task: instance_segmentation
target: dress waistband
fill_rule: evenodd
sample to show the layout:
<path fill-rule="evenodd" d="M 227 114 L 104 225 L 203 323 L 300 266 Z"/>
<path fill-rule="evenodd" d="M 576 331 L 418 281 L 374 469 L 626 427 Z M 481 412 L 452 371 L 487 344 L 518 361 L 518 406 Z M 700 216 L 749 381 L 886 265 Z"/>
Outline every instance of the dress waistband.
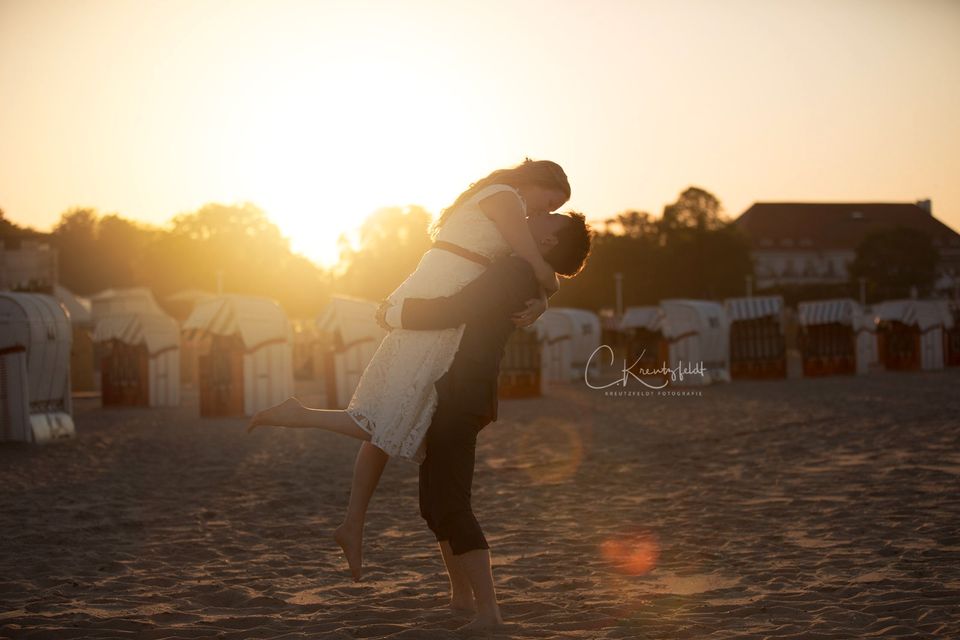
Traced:
<path fill-rule="evenodd" d="M 486 267 L 491 264 L 491 260 L 456 244 L 441 240 L 433 241 L 433 248 L 435 248 L 451 252 Z"/>

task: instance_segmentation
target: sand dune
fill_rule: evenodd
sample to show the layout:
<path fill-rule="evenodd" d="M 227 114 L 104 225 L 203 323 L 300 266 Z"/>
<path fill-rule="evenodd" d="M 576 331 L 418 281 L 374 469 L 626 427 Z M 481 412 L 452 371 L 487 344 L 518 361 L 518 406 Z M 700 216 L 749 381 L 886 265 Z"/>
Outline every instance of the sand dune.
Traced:
<path fill-rule="evenodd" d="M 481 433 L 475 490 L 477 512 L 494 550 L 495 574 L 510 637 L 524 638 L 960 638 L 960 370 L 937 372 L 774 382 L 743 382 L 705 389 L 701 397 L 613 397 L 583 387 L 555 388 L 547 399 L 504 401 L 501 420 Z M 243 420 L 200 420 L 194 410 L 109 410 L 92 407 L 78 410 L 76 440 L 38 448 L 7 444 L 0 447 L 0 517 L 4 540 L 0 563 L 0 637 L 33 638 L 455 638 L 464 619 L 445 609 L 446 583 L 434 542 L 417 515 L 417 469 L 409 463 L 391 462 L 370 512 L 364 582 L 354 584 L 329 535 L 345 509 L 355 444 L 321 432 L 271 429 L 245 435 Z"/>

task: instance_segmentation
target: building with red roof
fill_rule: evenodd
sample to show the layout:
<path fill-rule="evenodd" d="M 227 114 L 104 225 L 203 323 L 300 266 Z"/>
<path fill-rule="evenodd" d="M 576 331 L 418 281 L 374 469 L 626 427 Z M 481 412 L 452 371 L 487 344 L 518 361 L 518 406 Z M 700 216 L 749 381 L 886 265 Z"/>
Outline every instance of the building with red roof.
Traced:
<path fill-rule="evenodd" d="M 902 226 L 922 231 L 930 235 L 933 245 L 940 252 L 939 279 L 960 278 L 960 234 L 933 216 L 930 199 L 914 203 L 755 203 L 733 222 L 747 237 L 750 243 L 757 288 L 761 289 L 777 285 L 838 284 L 848 281 L 848 265 L 855 257 L 857 247 L 868 233 Z"/>

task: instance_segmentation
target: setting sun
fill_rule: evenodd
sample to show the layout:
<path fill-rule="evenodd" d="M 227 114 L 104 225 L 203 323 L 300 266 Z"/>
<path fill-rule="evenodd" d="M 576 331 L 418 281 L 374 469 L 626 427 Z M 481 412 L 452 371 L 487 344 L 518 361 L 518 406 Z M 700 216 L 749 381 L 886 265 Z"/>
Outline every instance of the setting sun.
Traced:
<path fill-rule="evenodd" d="M 294 249 L 328 265 L 336 259 L 336 238 L 355 229 L 366 215 L 384 205 L 420 204 L 435 214 L 474 179 L 462 171 L 469 163 L 462 152 L 478 143 L 469 134 L 469 110 L 441 87 L 430 85 L 407 67 L 358 60 L 333 67 L 320 73 L 326 86 L 307 86 L 294 74 L 274 78 L 266 91 L 231 115 L 242 152 L 231 156 L 232 169 L 248 193 L 247 198 L 260 204 L 291 239 Z M 244 130 L 242 122 L 264 123 L 259 128 Z M 446 161 L 438 162 L 436 149 L 447 149 Z M 448 145 L 456 131 L 464 146 Z M 329 87 L 339 87 L 335 96 L 329 92 Z"/>

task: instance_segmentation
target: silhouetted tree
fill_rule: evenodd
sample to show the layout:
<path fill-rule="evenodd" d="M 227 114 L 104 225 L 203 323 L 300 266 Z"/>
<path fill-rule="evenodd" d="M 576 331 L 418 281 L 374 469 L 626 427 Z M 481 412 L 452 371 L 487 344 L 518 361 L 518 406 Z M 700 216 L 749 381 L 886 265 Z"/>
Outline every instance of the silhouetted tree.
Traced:
<path fill-rule="evenodd" d="M 159 228 L 128 220 L 114 213 L 100 218 L 96 227 L 96 250 L 95 258 L 99 265 L 101 273 L 109 287 L 131 287 L 151 280 L 142 273 L 140 267 L 146 248 L 160 236 L 162 232 Z"/>
<path fill-rule="evenodd" d="M 432 218 L 422 207 L 385 207 L 374 212 L 360 227 L 356 246 L 341 236 L 340 263 L 334 271 L 324 271 L 302 256 L 291 253 L 289 242 L 261 209 L 252 204 L 230 205 L 211 203 L 193 212 L 176 215 L 167 228 L 148 227 L 112 214 L 100 219 L 93 209 L 79 208 L 65 212 L 53 233 L 53 242 L 60 251 L 61 282 L 79 294 L 86 295 L 111 287 L 147 285 L 161 301 L 178 290 L 197 288 L 215 292 L 220 274 L 224 291 L 276 298 L 292 316 L 313 316 L 326 304 L 332 291 L 374 300 L 387 296 L 412 272 L 431 243 L 428 230 Z M 740 294 L 751 266 L 746 242 L 723 216 L 719 200 L 704 189 L 689 187 L 657 219 L 644 211 L 628 210 L 605 221 L 597 233 L 590 263 L 576 279 L 564 281 L 550 305 L 596 309 L 613 306 L 615 298 L 615 273 L 622 273 L 624 305 L 655 304 L 661 299 L 675 297 L 703 297 L 715 299 Z"/>
<path fill-rule="evenodd" d="M 685 297 L 715 299 L 742 293 L 744 277 L 752 271 L 748 242 L 732 225 L 732 221 L 723 216 L 721 203 L 714 195 L 698 187 L 690 187 L 681 193 L 677 201 L 665 207 L 660 223 L 660 244 L 664 247 L 665 253 L 663 281 L 666 285 L 662 297 Z"/>
<path fill-rule="evenodd" d="M 186 250 L 190 270 L 187 276 L 193 283 L 189 285 L 208 289 L 215 287 L 220 273 L 225 291 L 264 294 L 268 294 L 278 274 L 282 270 L 285 257 L 290 254 L 289 243 L 282 235 L 278 227 L 269 220 L 264 212 L 253 204 L 231 205 L 210 203 L 194 212 L 176 215 L 172 221 L 171 236 L 181 241 L 180 246 Z"/>
<path fill-rule="evenodd" d="M 630 238 L 655 237 L 659 231 L 660 226 L 658 221 L 647 212 L 631 210 L 615 216 L 604 221 L 603 235 L 620 235 Z"/>
<path fill-rule="evenodd" d="M 596 309 L 615 306 L 615 273 L 623 274 L 623 306 L 658 304 L 661 299 L 681 297 L 715 299 L 742 294 L 745 276 L 752 271 L 748 242 L 722 214 L 721 202 L 706 190 L 691 186 L 681 194 L 676 202 L 666 206 L 662 218 L 656 219 L 644 211 L 627 211 L 605 221 L 595 237 L 591 257 L 583 272 L 576 278 L 562 283 L 561 290 L 550 303 L 556 306 L 573 306 Z"/>
<path fill-rule="evenodd" d="M 720 229 L 727 225 L 729 221 L 723 217 L 721 202 L 709 192 L 698 187 L 691 186 L 681 193 L 677 201 L 664 207 L 663 215 L 660 221 L 661 232 L 668 234 L 674 230 L 687 230 L 710 231 Z"/>
<path fill-rule="evenodd" d="M 99 218 L 93 209 L 74 209 L 65 213 L 51 235 L 60 253 L 60 282 L 78 294 L 89 295 L 111 287 L 145 286 L 151 289 L 162 305 L 166 296 L 180 290 L 194 288 L 216 291 L 219 273 L 225 292 L 264 296 L 276 299 L 291 316 L 311 316 L 317 314 L 327 302 L 330 287 L 326 274 L 307 259 L 290 251 L 289 243 L 262 210 L 251 204 L 237 205 L 208 204 L 196 211 L 177 215 L 168 230 L 136 223 L 115 214 Z"/>
<path fill-rule="evenodd" d="M 11 221 L 6 219 L 3 210 L 0 208 L 0 236 L 14 237 L 22 235 L 25 233 L 31 233 L 30 229 L 22 227 Z"/>
<path fill-rule="evenodd" d="M 337 292 L 374 300 L 382 299 L 396 288 L 416 267 L 423 254 L 429 249 L 431 242 L 428 229 L 432 218 L 427 211 L 418 206 L 381 208 L 366 218 L 359 231 L 359 245 L 353 248 L 343 237 L 340 244 L 340 266 L 334 281 L 334 287 Z"/>
<path fill-rule="evenodd" d="M 80 295 L 89 295 L 110 286 L 103 272 L 97 244 L 97 233 L 98 217 L 96 211 L 90 208 L 74 208 L 62 214 L 51 235 L 51 241 L 58 251 L 59 281 L 63 286 Z"/>
<path fill-rule="evenodd" d="M 0 237 L 7 238 L 28 238 L 34 236 L 46 236 L 46 234 L 29 227 L 20 226 L 12 220 L 7 220 L 4 216 L 3 209 L 0 209 Z"/>
<path fill-rule="evenodd" d="M 551 299 L 550 306 L 570 306 L 594 309 L 614 306 L 616 293 L 615 273 L 621 273 L 623 278 L 623 301 L 625 306 L 655 303 L 658 290 L 657 278 L 663 256 L 658 243 L 659 225 L 647 212 L 628 211 L 605 221 L 603 229 L 596 229 L 590 257 L 583 271 L 575 278 L 561 281 L 560 291 Z"/>
<path fill-rule="evenodd" d="M 193 287 L 215 292 L 219 280 L 225 292 L 264 296 L 277 299 L 291 316 L 311 316 L 317 314 L 326 303 L 329 295 L 329 285 L 321 270 L 304 257 L 291 252 L 289 242 L 261 209 L 250 203 L 231 205 L 210 203 L 193 212 L 174 216 L 170 233 L 160 238 L 148 249 L 145 269 L 148 273 L 163 274 L 162 280 L 156 284 L 158 292 L 169 294 L 181 289 Z"/>

